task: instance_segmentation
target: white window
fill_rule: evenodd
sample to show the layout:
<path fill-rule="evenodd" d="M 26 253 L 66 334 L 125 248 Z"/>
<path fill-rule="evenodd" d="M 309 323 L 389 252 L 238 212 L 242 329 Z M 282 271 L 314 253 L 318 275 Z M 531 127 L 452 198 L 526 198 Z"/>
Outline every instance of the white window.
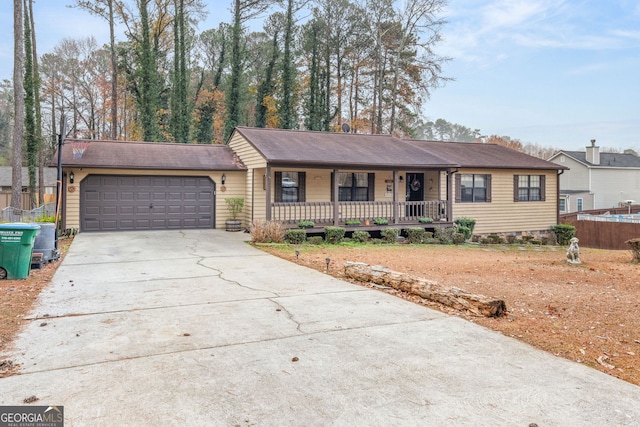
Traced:
<path fill-rule="evenodd" d="M 577 211 L 579 212 L 583 210 L 583 199 L 581 198 L 577 198 Z"/>

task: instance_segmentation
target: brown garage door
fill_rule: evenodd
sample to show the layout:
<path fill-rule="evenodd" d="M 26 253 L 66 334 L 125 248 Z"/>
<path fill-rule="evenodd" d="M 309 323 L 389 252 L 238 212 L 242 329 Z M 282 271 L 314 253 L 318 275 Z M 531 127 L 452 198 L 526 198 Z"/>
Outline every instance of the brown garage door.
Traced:
<path fill-rule="evenodd" d="M 214 228 L 215 221 L 214 184 L 208 177 L 89 175 L 81 183 L 80 213 L 81 231 L 109 231 L 171 229 L 197 229 Z"/>

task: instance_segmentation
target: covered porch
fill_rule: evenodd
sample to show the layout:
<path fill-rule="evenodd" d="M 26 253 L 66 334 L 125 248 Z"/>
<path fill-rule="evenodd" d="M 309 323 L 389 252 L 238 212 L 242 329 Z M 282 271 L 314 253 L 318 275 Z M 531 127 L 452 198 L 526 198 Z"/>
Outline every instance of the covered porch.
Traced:
<path fill-rule="evenodd" d="M 280 195 L 271 194 L 271 189 L 278 193 L 278 183 L 284 179 L 280 168 L 266 167 L 265 179 L 273 182 L 266 182 L 266 219 L 281 222 L 288 228 L 298 228 L 301 221 L 312 222 L 311 232 L 321 231 L 325 226 L 339 226 L 351 230 L 380 230 L 387 227 L 399 228 L 416 227 L 434 228 L 436 226 L 448 226 L 452 224 L 452 200 L 453 178 L 456 169 L 425 169 L 417 171 L 387 170 L 388 179 L 377 178 L 385 187 L 385 198 L 375 197 L 365 201 L 341 200 L 333 195 L 342 194 L 338 176 L 343 172 L 351 173 L 354 169 L 333 169 L 325 172 L 331 177 L 327 187 L 326 200 L 282 201 Z M 375 174 L 368 170 L 369 175 L 383 175 L 378 169 Z M 413 183 L 418 183 L 417 188 L 412 189 Z"/>
<path fill-rule="evenodd" d="M 272 220 L 280 221 L 288 228 L 297 228 L 300 221 L 309 221 L 314 222 L 315 228 L 329 226 L 340 226 L 348 228 L 369 229 L 373 230 L 385 227 L 406 227 L 421 226 L 432 227 L 436 224 L 443 225 L 450 223 L 447 213 L 447 201 L 443 200 L 434 201 L 412 201 L 390 202 L 383 201 L 363 202 L 338 202 L 336 206 L 335 202 L 325 202 L 271 203 Z M 374 220 L 380 218 L 386 220 L 388 224 L 376 224 Z M 430 223 L 423 222 L 425 218 L 430 218 L 434 221 Z M 356 220 L 360 224 L 352 224 Z M 336 207 L 338 212 L 335 214 Z"/>

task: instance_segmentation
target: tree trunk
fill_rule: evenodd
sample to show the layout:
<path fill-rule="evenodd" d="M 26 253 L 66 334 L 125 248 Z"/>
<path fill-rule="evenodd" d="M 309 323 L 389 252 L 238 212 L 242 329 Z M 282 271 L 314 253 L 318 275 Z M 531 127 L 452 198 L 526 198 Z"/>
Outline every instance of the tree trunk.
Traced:
<path fill-rule="evenodd" d="M 489 317 L 497 317 L 503 315 L 506 311 L 506 305 L 504 301 L 477 294 L 470 294 L 458 288 L 441 286 L 437 282 L 403 273 L 393 271 L 381 266 L 371 266 L 367 264 L 356 262 L 346 262 L 345 267 L 345 276 L 363 282 L 369 282 L 393 288 L 405 292 L 460 310 L 465 310 L 477 315 Z"/>
<path fill-rule="evenodd" d="M 17 209 L 21 209 L 22 183 L 22 151 L 24 124 L 24 97 L 23 78 L 24 74 L 23 65 L 24 56 L 23 31 L 23 15 L 22 0 L 14 0 L 14 73 L 13 77 L 14 97 L 14 124 L 12 158 L 12 189 L 11 206 Z"/>
<path fill-rule="evenodd" d="M 112 100 L 111 111 L 111 137 L 113 140 L 117 140 L 119 135 L 118 128 L 118 97 L 117 93 L 118 83 L 117 58 L 115 39 L 115 28 L 113 5 L 113 0 L 108 0 L 108 5 L 110 37 L 110 46 L 111 68 L 111 96 Z"/>

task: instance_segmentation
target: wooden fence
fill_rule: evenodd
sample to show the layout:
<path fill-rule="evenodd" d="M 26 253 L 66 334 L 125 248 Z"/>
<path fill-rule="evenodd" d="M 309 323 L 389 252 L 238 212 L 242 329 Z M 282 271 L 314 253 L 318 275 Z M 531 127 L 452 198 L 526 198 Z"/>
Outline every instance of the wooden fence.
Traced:
<path fill-rule="evenodd" d="M 627 207 L 614 208 L 591 210 L 578 213 L 578 212 L 560 215 L 560 223 L 570 224 L 576 227 L 576 236 L 579 240 L 579 246 L 604 249 L 624 250 L 629 248 L 625 242 L 630 239 L 635 238 L 640 238 L 640 224 L 634 223 L 582 220 L 578 220 L 578 215 L 587 214 L 595 216 L 604 214 L 619 215 L 624 215 L 629 213 L 636 214 L 640 213 L 640 205 L 632 205 L 630 209 Z"/>
<path fill-rule="evenodd" d="M 3 191 L 4 192 L 0 192 L 0 210 L 10 206 L 11 204 L 11 199 L 12 193 Z M 21 209 L 26 210 L 31 210 L 30 199 L 30 193 L 24 192 L 22 193 L 21 204 L 22 204 Z"/>

